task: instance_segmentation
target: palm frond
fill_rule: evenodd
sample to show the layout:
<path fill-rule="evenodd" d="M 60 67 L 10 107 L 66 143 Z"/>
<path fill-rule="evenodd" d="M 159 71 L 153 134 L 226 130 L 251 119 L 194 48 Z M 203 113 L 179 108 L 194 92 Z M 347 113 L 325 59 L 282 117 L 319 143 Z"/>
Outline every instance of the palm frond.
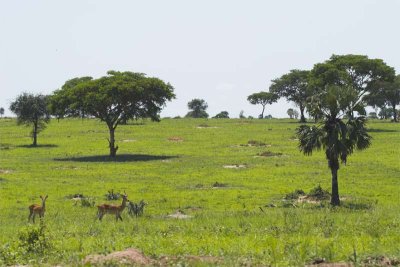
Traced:
<path fill-rule="evenodd" d="M 307 155 L 311 155 L 314 150 L 320 150 L 323 144 L 322 141 L 324 134 L 323 130 L 320 127 L 303 125 L 298 128 L 297 129 L 296 134 L 299 140 L 299 144 L 298 146 L 300 150 L 301 151 L 305 154 Z"/>

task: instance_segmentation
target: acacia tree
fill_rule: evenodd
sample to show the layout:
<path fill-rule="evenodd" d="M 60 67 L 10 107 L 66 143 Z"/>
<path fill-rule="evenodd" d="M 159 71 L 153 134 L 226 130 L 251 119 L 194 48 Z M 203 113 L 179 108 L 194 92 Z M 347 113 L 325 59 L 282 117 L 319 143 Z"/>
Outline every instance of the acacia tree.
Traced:
<path fill-rule="evenodd" d="M 276 94 L 271 92 L 265 92 L 261 91 L 263 92 L 255 93 L 253 94 L 248 96 L 247 100 L 252 104 L 255 105 L 259 104 L 263 106 L 262 111 L 259 117 L 261 118 L 265 118 L 264 117 L 265 106 L 268 104 L 272 104 L 276 102 L 279 98 L 280 97 Z"/>
<path fill-rule="evenodd" d="M 369 95 L 367 99 L 369 104 L 376 105 L 382 107 L 390 106 L 392 110 L 393 118 L 394 123 L 398 121 L 396 110 L 396 105 L 400 104 L 400 75 L 397 75 L 393 82 L 383 82 L 377 83 L 374 90 L 372 94 Z"/>
<path fill-rule="evenodd" d="M 283 74 L 280 78 L 272 80 L 272 83 L 270 87 L 270 91 L 276 93 L 281 97 L 285 97 L 288 101 L 292 101 L 299 107 L 300 111 L 300 122 L 306 122 L 304 111 L 306 107 L 307 99 L 310 95 L 311 92 L 308 89 L 310 71 L 300 70 L 292 70 L 287 74 Z"/>
<path fill-rule="evenodd" d="M 290 119 L 293 119 L 294 115 L 294 110 L 291 108 L 290 107 L 287 111 L 287 115 L 288 114 Z"/>
<path fill-rule="evenodd" d="M 61 117 L 68 116 L 79 117 L 83 114 L 97 118 L 106 123 L 109 130 L 109 152 L 110 157 L 115 157 L 119 146 L 115 146 L 115 130 L 120 123 L 127 120 L 135 118 L 149 118 L 154 121 L 159 121 L 159 113 L 165 105 L 166 101 L 170 101 L 175 97 L 172 86 L 157 78 L 146 77 L 143 73 L 126 72 L 108 71 L 106 76 L 96 79 L 88 77 L 77 78 L 67 81 L 61 89 L 55 91 L 51 99 L 51 108 L 54 113 Z"/>
<path fill-rule="evenodd" d="M 312 86 L 314 90 L 313 94 L 319 91 L 327 85 L 336 85 L 342 87 L 347 87 L 346 95 L 348 104 L 345 108 L 347 114 L 350 118 L 354 118 L 354 110 L 365 115 L 365 96 L 374 92 L 377 83 L 386 81 L 391 82 L 395 76 L 395 72 L 393 68 L 389 66 L 381 59 L 370 59 L 366 56 L 362 55 L 332 55 L 330 59 L 322 63 L 314 65 L 312 76 L 320 78 L 312 80 Z"/>
<path fill-rule="evenodd" d="M 5 110 L 3 107 L 0 107 L 0 117 L 3 117 Z"/>
<path fill-rule="evenodd" d="M 50 121 L 50 113 L 47 106 L 48 104 L 48 96 L 43 95 L 39 94 L 38 95 L 23 93 L 16 98 L 10 105 L 10 110 L 17 115 L 17 124 L 24 124 L 32 127 L 31 135 L 33 139 L 33 146 L 37 146 L 37 136 L 40 132 L 46 128 L 46 124 Z"/>
<path fill-rule="evenodd" d="M 188 107 L 191 111 L 188 112 L 185 117 L 198 118 L 208 118 L 209 115 L 208 114 L 206 111 L 207 107 L 208 109 L 208 104 L 202 99 L 193 99 L 189 102 L 188 103 Z"/>

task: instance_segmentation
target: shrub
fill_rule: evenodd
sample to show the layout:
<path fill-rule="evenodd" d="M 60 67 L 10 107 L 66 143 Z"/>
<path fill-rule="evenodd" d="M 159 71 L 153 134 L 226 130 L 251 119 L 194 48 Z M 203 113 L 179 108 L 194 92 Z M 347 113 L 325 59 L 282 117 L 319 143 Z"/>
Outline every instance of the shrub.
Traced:
<path fill-rule="evenodd" d="M 107 201 L 108 200 L 116 200 L 120 199 L 121 195 L 120 193 L 114 193 L 113 189 L 112 189 L 105 195 Z"/>
<path fill-rule="evenodd" d="M 331 194 L 327 191 L 323 189 L 322 189 L 320 185 L 318 185 L 318 186 L 314 188 L 309 192 L 308 196 L 317 200 L 326 200 L 330 198 Z"/>
<path fill-rule="evenodd" d="M 284 199 L 288 200 L 292 200 L 296 199 L 295 200 L 299 198 L 299 196 L 303 196 L 306 195 L 304 191 L 301 189 L 296 189 L 296 190 L 290 193 L 286 194 L 286 197 L 285 195 Z"/>
<path fill-rule="evenodd" d="M 39 226 L 31 226 L 19 232 L 19 237 L 18 235 L 19 243 L 19 247 L 25 251 L 29 253 L 42 254 L 46 253 L 52 246 L 48 237 L 46 231 L 45 225 L 43 220 L 40 220 Z"/>

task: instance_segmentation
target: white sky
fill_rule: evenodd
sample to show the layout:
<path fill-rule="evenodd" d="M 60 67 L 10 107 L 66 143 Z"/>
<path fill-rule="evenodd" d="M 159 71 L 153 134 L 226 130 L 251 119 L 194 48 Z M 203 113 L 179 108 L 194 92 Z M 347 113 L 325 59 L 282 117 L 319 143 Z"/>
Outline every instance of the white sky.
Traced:
<path fill-rule="evenodd" d="M 97 0 L 52 0 L 44 1 L 0 0 L 0 105 L 6 109 L 6 114 L 10 115 L 8 108 L 11 101 L 22 92 L 41 93 L 48 94 L 62 85 L 66 80 L 80 76 L 92 76 L 96 78 L 105 75 L 107 70 L 144 72 L 149 76 L 158 77 L 174 85 L 177 97 L 162 111 L 162 116 L 184 116 L 187 111 L 187 102 L 194 98 L 204 98 L 209 105 L 208 113 L 213 116 L 224 109 L 236 118 L 241 110 L 255 117 L 261 112 L 261 107 L 249 104 L 246 99 L 249 94 L 268 89 L 271 80 L 278 77 L 292 69 L 310 69 L 315 63 L 324 61 L 334 54 L 364 54 L 372 58 L 380 58 L 397 70 L 400 68 L 400 41 L 398 30 L 400 23 L 400 0 L 283 0 L 278 1 L 258 0 L 239 1 L 231 0 L 148 0 L 144 1 L 128 0 L 107 1 Z M 275 117 L 286 117 L 286 110 L 293 106 L 282 100 L 266 109 L 265 114 L 271 114 Z"/>

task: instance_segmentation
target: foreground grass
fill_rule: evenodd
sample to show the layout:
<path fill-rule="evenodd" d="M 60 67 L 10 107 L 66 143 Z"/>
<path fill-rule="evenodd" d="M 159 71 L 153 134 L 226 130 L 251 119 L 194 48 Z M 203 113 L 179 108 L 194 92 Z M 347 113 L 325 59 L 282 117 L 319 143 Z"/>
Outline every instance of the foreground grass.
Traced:
<path fill-rule="evenodd" d="M 281 266 L 297 266 L 310 262 L 316 258 L 324 258 L 329 261 L 348 261 L 359 262 L 368 256 L 383 255 L 400 258 L 400 125 L 377 121 L 368 123 L 373 140 L 373 146 L 364 152 L 357 152 L 350 157 L 347 166 L 341 166 L 339 173 L 340 195 L 345 198 L 343 207 L 333 209 L 327 204 L 299 204 L 285 208 L 281 198 L 296 189 L 308 191 L 317 185 L 330 189 L 330 173 L 323 152 L 307 157 L 298 152 L 294 131 L 299 124 L 288 120 L 214 120 L 166 119 L 159 123 L 148 122 L 121 126 L 115 131 L 120 155 L 115 162 L 107 159 L 107 128 L 97 120 L 53 120 L 47 129 L 39 135 L 37 148 L 30 147 L 29 129 L 16 126 L 15 120 L 3 119 L 0 123 L 0 264 L 22 263 L 79 265 L 87 254 L 106 253 L 131 247 L 140 248 L 146 255 L 157 258 L 163 255 L 209 255 L 223 257 L 225 264 L 263 264 Z M 124 221 L 116 223 L 113 217 L 105 217 L 102 222 L 96 221 L 96 209 L 73 204 L 68 196 L 79 193 L 92 197 L 99 204 L 105 202 L 104 196 L 110 188 L 118 192 L 126 191 L 130 200 L 137 202 L 143 198 L 148 204 L 143 217 L 131 218 L 124 212 Z M 20 236 L 35 228 L 27 223 L 28 204 L 39 203 L 39 194 L 48 194 L 45 228 L 47 246 L 28 252 Z M 193 217 L 187 220 L 178 220 L 165 217 L 178 209 Z M 266 151 L 283 154 L 275 157 L 260 157 L 256 155 Z M 259 141 L 271 146 L 244 146 L 250 140 Z M 242 165 L 246 168 L 224 168 L 223 165 Z M 270 208 L 264 206 L 272 202 L 278 207 Z M 217 182 L 225 187 L 212 187 Z"/>

